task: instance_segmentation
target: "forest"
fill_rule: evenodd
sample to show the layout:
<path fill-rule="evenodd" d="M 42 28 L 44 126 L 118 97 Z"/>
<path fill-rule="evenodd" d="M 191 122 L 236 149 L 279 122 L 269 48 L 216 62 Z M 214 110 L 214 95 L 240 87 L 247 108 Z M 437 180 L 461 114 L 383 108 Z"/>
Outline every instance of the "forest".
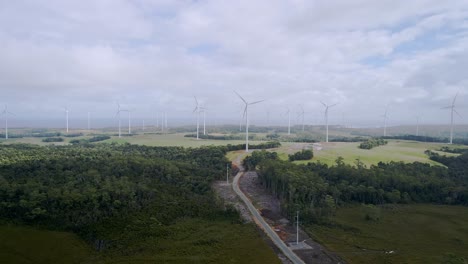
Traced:
<path fill-rule="evenodd" d="M 306 219 L 315 223 L 326 222 L 329 217 L 333 215 L 338 206 L 355 203 L 381 205 L 379 204 L 410 203 L 430 203 L 460 205 L 468 206 L 468 152 L 456 157 L 435 156 L 430 158 L 447 166 L 432 166 L 421 162 L 408 163 L 398 162 L 380 163 L 367 167 L 357 159 L 353 166 L 345 164 L 341 157 L 337 157 L 335 165 L 331 166 L 317 162 L 304 165 L 297 165 L 290 162 L 280 160 L 277 154 L 260 150 L 245 158 L 244 164 L 248 170 L 257 169 L 260 180 L 264 187 L 280 199 L 283 212 L 292 218 L 296 210 L 300 210 Z"/>
<path fill-rule="evenodd" d="M 39 146 L 22 144 L 0 145 L 0 220 L 12 223 L 32 225 L 55 230 L 73 231 L 101 249 L 110 243 L 103 238 L 110 232 L 114 232 L 117 225 L 125 226 L 124 220 L 146 212 L 151 216 L 146 218 L 164 235 L 164 227 L 180 219 L 192 218 L 215 219 L 220 218 L 238 222 L 239 215 L 230 208 L 224 208 L 211 191 L 210 183 L 217 177 L 224 177 L 227 160 L 225 156 L 226 148 L 218 147 L 186 148 L 178 147 L 151 147 L 126 144 L 94 144 L 59 146 Z M 119 242 L 113 241 L 112 246 L 118 246 Z"/>

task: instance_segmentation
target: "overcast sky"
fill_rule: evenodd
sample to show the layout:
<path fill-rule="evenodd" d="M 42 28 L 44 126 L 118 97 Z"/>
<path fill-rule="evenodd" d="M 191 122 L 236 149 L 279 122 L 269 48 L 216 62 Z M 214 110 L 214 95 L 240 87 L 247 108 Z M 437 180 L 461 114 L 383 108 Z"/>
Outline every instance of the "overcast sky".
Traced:
<path fill-rule="evenodd" d="M 320 102 L 337 105 L 330 109 L 330 119 L 335 123 L 381 123 L 387 104 L 390 124 L 414 123 L 417 115 L 422 115 L 421 122 L 443 124 L 449 122 L 450 112 L 439 108 L 449 105 L 458 91 L 457 110 L 463 118 L 456 117 L 456 123 L 467 123 L 468 117 L 468 1 L 421 0 L 401 1 L 390 0 L 322 1 L 303 0 L 283 1 L 194 1 L 158 0 L 125 1 L 121 0 L 71 1 L 58 0 L 36 1 L 3 1 L 0 6 L 0 103 L 16 114 L 11 120 L 42 120 L 64 118 L 63 107 L 69 107 L 71 120 L 85 119 L 89 110 L 96 117 L 112 119 L 115 115 L 117 100 L 125 108 L 134 109 L 134 116 L 148 120 L 158 111 L 167 111 L 170 118 L 193 120 L 194 95 L 207 106 L 207 119 L 238 119 L 242 106 L 233 89 L 250 101 L 265 99 L 263 103 L 252 106 L 252 123 L 264 121 L 269 111 L 271 119 L 286 123 L 286 107 L 290 107 L 294 121 L 302 103 L 307 124 L 322 123 L 324 109 Z"/>

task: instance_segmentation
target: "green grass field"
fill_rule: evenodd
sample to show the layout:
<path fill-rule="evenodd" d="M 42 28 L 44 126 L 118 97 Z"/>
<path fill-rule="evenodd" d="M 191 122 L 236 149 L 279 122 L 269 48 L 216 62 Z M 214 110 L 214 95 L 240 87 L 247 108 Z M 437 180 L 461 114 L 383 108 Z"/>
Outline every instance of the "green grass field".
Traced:
<path fill-rule="evenodd" d="M 438 143 L 427 143 L 411 141 L 397 140 L 389 140 L 387 145 L 379 146 L 369 150 L 358 148 L 359 142 L 341 142 L 321 143 L 323 149 L 319 150 L 314 150 L 314 156 L 312 160 L 304 161 L 295 161 L 295 163 L 306 163 L 312 161 L 319 161 L 331 165 L 335 164 L 335 160 L 340 156 L 344 158 L 344 162 L 350 164 L 355 164 L 357 158 L 367 166 L 380 162 L 401 161 L 410 163 L 415 161 L 427 163 L 435 165 L 439 164 L 429 159 L 424 152 L 426 150 L 437 150 L 448 144 Z M 289 154 L 299 151 L 304 147 L 311 144 L 299 143 L 283 143 L 283 146 L 275 150 L 279 153 L 280 158 L 287 160 Z M 448 153 L 444 153 L 444 155 L 455 155 Z M 458 147 L 455 145 L 449 147 Z"/>
<path fill-rule="evenodd" d="M 273 251 L 258 234 L 253 225 L 249 224 L 234 224 L 224 221 L 206 221 L 198 219 L 184 219 L 167 228 L 170 235 L 164 238 L 154 238 L 150 236 L 134 238 L 130 240 L 124 252 L 118 252 L 113 249 L 98 253 L 73 233 L 39 230 L 29 227 L 5 225 L 0 225 L 0 262 L 5 263 L 127 263 L 245 263 L 280 263 L 276 255 Z"/>
<path fill-rule="evenodd" d="M 381 221 L 366 221 L 362 205 L 339 209 L 333 221 L 338 224 L 334 227 L 328 227 L 315 225 L 307 227 L 307 232 L 331 250 L 338 253 L 349 263 L 468 263 L 468 208 L 460 206 L 448 206 L 421 204 L 417 205 L 396 205 L 391 208 L 381 209 Z M 449 258 L 453 262 L 447 262 Z M 464 262 L 459 259 L 464 258 Z"/>
<path fill-rule="evenodd" d="M 5 263 L 16 263 L 20 264 L 37 263 L 92 263 L 96 259 L 96 254 L 93 249 L 76 235 L 71 233 L 42 230 L 35 229 L 30 227 L 7 225 L 0 225 L 0 262 Z"/>

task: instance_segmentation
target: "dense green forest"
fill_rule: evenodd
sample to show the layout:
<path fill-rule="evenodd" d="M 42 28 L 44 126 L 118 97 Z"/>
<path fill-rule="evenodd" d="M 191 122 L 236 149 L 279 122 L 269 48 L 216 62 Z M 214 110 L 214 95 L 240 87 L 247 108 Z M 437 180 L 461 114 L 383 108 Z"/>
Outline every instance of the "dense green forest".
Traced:
<path fill-rule="evenodd" d="M 359 145 L 359 148 L 364 149 L 371 149 L 378 146 L 382 145 L 386 145 L 388 142 L 385 140 L 381 138 L 371 138 L 373 139 L 368 139 L 363 142 Z"/>
<path fill-rule="evenodd" d="M 0 145 L 0 222 L 22 226 L 27 225 L 49 230 L 71 231 L 77 234 L 96 249 L 112 256 L 126 256 L 150 252 L 151 256 L 161 256 L 167 253 L 169 259 L 182 252 L 188 257 L 194 254 L 212 262 L 226 254 L 230 254 L 232 258 L 248 260 L 258 258 L 253 255 L 245 256 L 226 253 L 237 241 L 246 245 L 256 243 L 252 249 L 260 247 L 262 252 L 260 256 L 275 262 L 275 256 L 260 239 L 250 236 L 238 237 L 237 232 L 253 232 L 253 228 L 240 226 L 239 214 L 230 207 L 225 207 L 212 191 L 211 182 L 218 177 L 224 178 L 228 161 L 225 157 L 226 147 L 185 148 L 179 147 L 152 147 L 124 144 L 84 144 L 64 146 L 49 146 L 45 147 L 23 144 Z M 190 235 L 211 226 L 213 232 L 209 234 L 194 236 Z M 226 240 L 221 239 L 221 234 L 237 236 Z M 213 252 L 212 247 L 217 248 L 220 253 Z M 240 245 L 238 250 L 249 250 Z M 184 258 L 179 256 L 179 262 L 184 262 Z M 193 243 L 180 248 L 185 243 Z M 206 256 L 202 252 L 212 252 Z M 169 242 L 171 237 L 176 240 Z"/>
<path fill-rule="evenodd" d="M 379 163 L 378 165 L 367 167 L 358 160 L 354 166 L 345 164 L 340 156 L 333 167 L 318 162 L 305 165 L 297 165 L 290 162 L 280 160 L 276 153 L 262 151 L 255 152 L 244 160 L 244 165 L 249 169 L 257 169 L 261 183 L 273 194 L 281 200 L 282 211 L 291 217 L 297 209 L 301 211 L 305 218 L 313 222 L 326 221 L 327 217 L 332 216 L 338 206 L 350 203 L 378 204 L 391 203 L 432 203 L 468 205 L 468 152 L 457 157 L 433 159 L 446 165 L 448 167 L 437 166 L 416 162 L 407 164 L 402 162 Z"/>
<path fill-rule="evenodd" d="M 289 161 L 302 160 L 309 160 L 313 158 L 313 151 L 309 149 L 308 150 L 304 149 L 300 151 L 293 154 L 288 155 L 288 157 Z"/>

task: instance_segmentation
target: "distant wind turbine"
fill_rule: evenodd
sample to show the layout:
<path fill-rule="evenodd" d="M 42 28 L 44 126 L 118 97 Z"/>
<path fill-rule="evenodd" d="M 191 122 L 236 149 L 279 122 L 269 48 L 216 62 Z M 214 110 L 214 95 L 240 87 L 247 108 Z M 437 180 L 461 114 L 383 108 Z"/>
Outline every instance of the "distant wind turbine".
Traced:
<path fill-rule="evenodd" d="M 206 109 L 205 107 L 201 107 L 201 108 L 203 112 L 203 134 L 206 135 Z"/>
<path fill-rule="evenodd" d="M 70 132 L 69 131 L 69 112 L 68 107 L 66 107 L 64 108 L 66 115 L 66 133 Z"/>
<path fill-rule="evenodd" d="M 287 107 L 287 111 L 284 113 L 288 115 L 288 135 L 290 135 L 290 128 L 291 124 L 290 117 L 290 111 L 289 107 Z"/>
<path fill-rule="evenodd" d="M 329 142 L 329 138 L 328 133 L 329 129 L 328 124 L 328 114 L 329 108 L 330 108 L 334 106 L 338 104 L 328 105 L 326 104 L 321 101 L 320 101 L 325 108 L 325 113 L 324 111 L 325 116 L 326 128 L 326 142 Z"/>
<path fill-rule="evenodd" d="M 196 113 L 197 120 L 196 129 L 197 129 L 196 134 L 196 138 L 198 141 L 199 137 L 199 120 L 201 109 L 200 105 L 196 97 L 194 96 L 196 104 L 195 109 L 194 107 L 193 113 Z"/>
<path fill-rule="evenodd" d="M 124 112 L 128 110 L 125 110 L 121 109 L 121 107 L 118 101 L 117 103 L 117 108 L 116 117 L 118 117 L 118 137 L 121 138 L 121 112 Z"/>
<path fill-rule="evenodd" d="M 128 114 L 128 134 L 131 135 L 131 111 L 133 111 L 133 108 L 132 110 L 129 109 L 127 110 Z"/>
<path fill-rule="evenodd" d="M 446 107 L 441 108 L 444 109 L 451 109 L 451 120 L 450 137 L 450 143 L 448 144 L 452 144 L 453 142 L 453 127 L 454 115 L 452 114 L 456 113 L 456 114 L 461 117 L 459 113 L 455 110 L 455 102 L 458 95 L 458 92 L 457 92 L 453 100 L 451 105 Z"/>
<path fill-rule="evenodd" d="M 416 136 L 419 136 L 419 124 L 421 116 L 417 115 L 419 116 L 416 116 L 416 122 L 417 120 L 416 129 Z"/>
<path fill-rule="evenodd" d="M 5 139 L 8 139 L 8 115 L 15 115 L 15 114 L 9 111 L 8 110 L 7 105 L 5 105 L 5 107 L 2 113 L 5 117 Z"/>
<path fill-rule="evenodd" d="M 91 127 L 90 124 L 90 116 L 91 112 L 88 111 L 87 116 L 87 128 L 89 132 Z"/>
<path fill-rule="evenodd" d="M 259 103 L 265 100 L 261 100 L 249 103 L 240 95 L 235 91 L 234 91 L 240 99 L 244 102 L 245 106 L 243 114 L 244 119 L 245 118 L 246 136 L 246 152 L 248 152 L 248 131 L 249 125 L 248 110 L 248 106 L 251 105 Z"/>
<path fill-rule="evenodd" d="M 305 113 L 304 109 L 302 105 L 299 105 L 301 111 L 298 113 L 298 117 L 301 117 L 302 129 L 303 133 L 304 131 L 304 117 Z"/>
<path fill-rule="evenodd" d="M 384 115 L 381 116 L 384 118 L 384 131 L 383 135 L 385 138 L 386 134 L 387 122 L 388 116 L 388 112 L 389 104 L 387 104 Z"/>

